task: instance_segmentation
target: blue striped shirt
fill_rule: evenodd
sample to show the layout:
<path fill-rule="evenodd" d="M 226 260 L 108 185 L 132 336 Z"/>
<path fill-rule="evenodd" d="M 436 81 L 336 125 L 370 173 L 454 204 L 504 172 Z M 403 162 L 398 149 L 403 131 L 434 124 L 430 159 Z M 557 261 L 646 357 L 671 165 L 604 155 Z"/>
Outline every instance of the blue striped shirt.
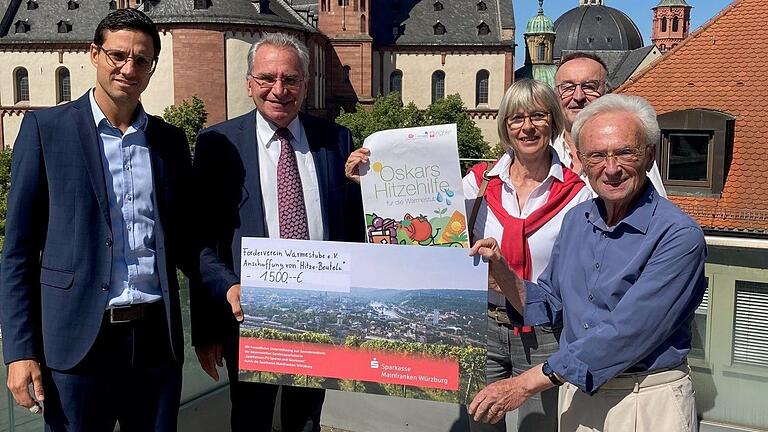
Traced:
<path fill-rule="evenodd" d="M 147 115 L 139 104 L 135 120 L 124 133 L 112 125 L 98 106 L 91 90 L 90 102 L 99 137 L 103 170 L 105 177 L 113 242 L 112 251 L 112 266 L 108 307 L 158 301 L 163 297 L 156 268 L 154 195 L 150 151 L 145 134 Z"/>

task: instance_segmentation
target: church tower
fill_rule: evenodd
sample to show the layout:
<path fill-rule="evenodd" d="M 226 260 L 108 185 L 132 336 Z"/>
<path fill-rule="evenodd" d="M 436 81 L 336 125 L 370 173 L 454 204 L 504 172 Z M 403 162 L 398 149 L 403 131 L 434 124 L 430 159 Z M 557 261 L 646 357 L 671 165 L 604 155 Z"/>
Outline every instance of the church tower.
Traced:
<path fill-rule="evenodd" d="M 526 54 L 525 65 L 531 67 L 531 77 L 538 80 L 546 82 L 554 87 L 554 73 L 556 69 L 554 63 L 553 52 L 555 40 L 555 34 L 554 25 L 551 19 L 544 14 L 543 5 L 543 0 L 538 0 L 539 4 L 538 14 L 529 20 L 524 35 L 526 46 Z"/>
<path fill-rule="evenodd" d="M 555 39 L 554 23 L 544 14 L 543 7 L 543 0 L 538 0 L 539 4 L 538 14 L 531 19 L 528 23 L 524 35 L 526 46 L 526 55 L 530 60 L 532 64 L 554 64 L 553 57 L 553 47 Z"/>
<path fill-rule="evenodd" d="M 372 38 L 370 34 L 370 3 L 374 0 L 320 0 L 318 24 L 319 30 L 329 38 L 333 51 L 329 53 L 331 58 L 325 60 L 329 100 L 337 107 L 344 107 L 348 110 L 358 102 L 365 104 L 372 102 Z"/>
<path fill-rule="evenodd" d="M 685 0 L 662 0 L 653 9 L 653 23 L 651 41 L 663 53 L 669 51 L 681 42 L 688 36 L 690 29 L 690 12 L 692 8 Z"/>

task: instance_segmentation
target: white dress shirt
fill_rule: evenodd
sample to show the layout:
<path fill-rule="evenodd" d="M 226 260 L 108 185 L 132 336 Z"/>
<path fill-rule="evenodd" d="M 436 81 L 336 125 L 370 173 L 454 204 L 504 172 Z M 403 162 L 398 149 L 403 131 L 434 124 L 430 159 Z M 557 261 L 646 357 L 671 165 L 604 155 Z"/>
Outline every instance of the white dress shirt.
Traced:
<path fill-rule="evenodd" d="M 260 178 L 263 200 L 265 218 L 267 223 L 267 231 L 270 238 L 280 238 L 277 190 L 277 165 L 281 150 L 281 144 L 274 132 L 279 128 L 265 119 L 258 111 L 256 117 L 256 125 Z M 325 228 L 322 213 L 319 185 L 314 161 L 303 126 L 297 116 L 286 128 L 292 133 L 291 143 L 294 149 L 303 191 L 310 238 L 312 240 L 324 240 Z"/>
<path fill-rule="evenodd" d="M 562 166 L 556 152 L 551 152 L 552 158 L 549 174 L 541 184 L 532 190 L 522 209 L 520 208 L 516 190 L 510 179 L 509 169 L 514 159 L 508 154 L 504 154 L 499 161 L 488 174 L 499 177 L 503 184 L 501 202 L 508 214 L 514 217 L 523 219 L 544 205 L 548 200 L 552 183 L 556 179 L 563 182 L 564 175 Z M 577 204 L 592 198 L 592 193 L 586 187 L 581 189 L 561 211 L 528 237 L 528 241 L 532 262 L 532 280 L 536 281 L 548 264 L 553 246 L 559 232 L 565 214 Z M 476 239 L 491 237 L 501 243 L 503 232 L 503 225 L 489 209 L 485 199 L 478 212 L 473 231 Z M 479 189 L 474 173 L 469 173 L 463 180 L 463 186 L 467 210 L 467 214 L 471 214 Z M 489 302 L 502 307 L 505 303 L 504 298 L 500 293 L 489 291 Z"/>
<path fill-rule="evenodd" d="M 565 139 L 564 132 L 563 132 L 550 144 L 554 148 L 563 164 L 568 167 L 572 167 L 572 159 L 569 147 Z M 667 194 L 659 171 L 655 160 L 651 169 L 647 174 L 658 194 L 666 198 Z M 583 169 L 577 173 L 585 183 L 588 188 L 592 191 L 593 195 L 596 195 L 590 184 L 587 176 Z"/>

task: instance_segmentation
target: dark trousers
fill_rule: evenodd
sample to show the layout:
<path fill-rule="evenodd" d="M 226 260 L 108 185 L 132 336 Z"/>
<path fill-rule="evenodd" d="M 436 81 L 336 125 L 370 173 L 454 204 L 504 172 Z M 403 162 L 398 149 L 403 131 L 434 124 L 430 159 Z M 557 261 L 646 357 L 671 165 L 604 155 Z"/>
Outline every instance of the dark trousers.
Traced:
<path fill-rule="evenodd" d="M 488 325 L 486 376 L 488 384 L 503 379 L 519 375 L 534 366 L 542 363 L 558 350 L 559 330 L 554 332 L 550 329 L 542 327 L 534 327 L 534 332 L 514 335 L 512 328 L 489 318 Z M 517 409 L 519 432 L 556 432 L 558 423 L 558 388 L 552 388 L 532 397 Z M 495 425 L 477 423 L 470 416 L 470 432 L 506 432 L 506 425 L 504 419 Z"/>
<path fill-rule="evenodd" d="M 170 432 L 176 430 L 181 391 L 181 364 L 175 361 L 172 355 L 164 310 L 161 302 L 149 316 L 129 323 L 111 323 L 105 318 L 93 347 L 82 362 L 72 369 L 62 371 L 43 368 L 43 376 L 45 396 L 44 409 L 45 430 L 52 432 L 74 431 L 79 432 L 113 432 L 116 423 L 120 424 L 120 432 Z"/>
<path fill-rule="evenodd" d="M 260 383 L 242 382 L 238 381 L 238 349 L 237 338 L 233 338 L 225 349 L 224 353 L 230 384 L 230 395 L 232 407 L 231 416 L 231 432 L 272 432 L 273 416 L 278 389 L 278 385 Z M 282 432 L 320 432 L 320 417 L 325 396 L 325 390 L 321 389 L 283 386 L 280 404 L 280 420 Z"/>

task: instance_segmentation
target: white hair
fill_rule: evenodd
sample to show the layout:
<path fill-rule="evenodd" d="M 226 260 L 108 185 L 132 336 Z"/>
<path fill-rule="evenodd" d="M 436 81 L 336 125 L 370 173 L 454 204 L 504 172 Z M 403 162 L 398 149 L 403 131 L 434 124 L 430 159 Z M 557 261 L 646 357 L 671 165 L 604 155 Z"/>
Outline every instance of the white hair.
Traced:
<path fill-rule="evenodd" d="M 309 74 L 309 67 L 310 57 L 306 45 L 294 36 L 283 33 L 264 33 L 261 38 L 254 43 L 250 48 L 247 57 L 248 66 L 247 71 L 248 76 L 252 75 L 253 65 L 253 61 L 256 51 L 263 45 L 269 45 L 279 47 L 293 48 L 297 53 L 302 71 L 306 78 Z"/>
<path fill-rule="evenodd" d="M 649 102 L 642 97 L 636 96 L 614 94 L 610 94 L 599 98 L 587 105 L 577 116 L 572 128 L 572 137 L 577 148 L 580 148 L 580 136 L 583 126 L 590 120 L 600 115 L 608 113 L 623 112 L 633 115 L 638 121 L 644 133 L 646 146 L 655 146 L 659 141 L 661 132 L 658 124 L 656 112 Z"/>

